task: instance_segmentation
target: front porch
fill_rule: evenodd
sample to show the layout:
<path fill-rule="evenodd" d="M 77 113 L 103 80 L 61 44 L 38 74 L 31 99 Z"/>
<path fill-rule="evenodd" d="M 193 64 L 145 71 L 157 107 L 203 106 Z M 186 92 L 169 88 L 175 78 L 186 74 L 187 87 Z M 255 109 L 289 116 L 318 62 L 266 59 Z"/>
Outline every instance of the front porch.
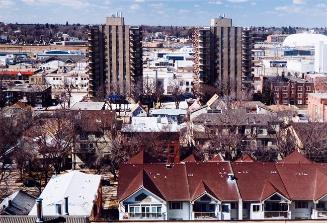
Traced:
<path fill-rule="evenodd" d="M 206 194 L 195 201 L 194 202 L 192 206 L 192 212 L 193 218 L 194 220 L 213 219 L 218 219 L 218 215 L 219 207 L 218 201 L 217 201 Z"/>
<path fill-rule="evenodd" d="M 314 204 L 314 209 L 312 211 L 312 219 L 327 219 L 327 201 L 322 200 L 322 201 L 317 202 L 319 203 Z"/>
<path fill-rule="evenodd" d="M 194 201 L 194 202 L 192 206 L 193 210 L 193 218 L 194 220 L 213 219 L 218 219 L 218 214 L 219 206 L 218 202 L 206 194 L 195 201 Z"/>
<path fill-rule="evenodd" d="M 278 194 L 275 194 L 268 199 L 264 201 L 264 219 L 289 219 L 291 218 L 291 214 L 289 208 L 289 203 L 290 203 L 287 199 L 283 197 Z"/>

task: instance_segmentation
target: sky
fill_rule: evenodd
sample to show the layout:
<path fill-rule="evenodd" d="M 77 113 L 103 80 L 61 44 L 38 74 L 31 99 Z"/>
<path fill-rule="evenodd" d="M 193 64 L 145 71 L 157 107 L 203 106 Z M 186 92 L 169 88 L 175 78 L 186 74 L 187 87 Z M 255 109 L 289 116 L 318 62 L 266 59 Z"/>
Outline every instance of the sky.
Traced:
<path fill-rule="evenodd" d="M 105 22 L 105 17 L 121 11 L 125 19 L 125 23 L 131 25 L 171 25 L 200 26 L 209 25 L 210 19 L 225 14 L 226 17 L 232 18 L 234 26 L 287 26 L 318 27 L 327 27 L 327 0 L 0 0 L 0 21 L 7 23 L 66 23 L 95 24 L 100 24 Z"/>

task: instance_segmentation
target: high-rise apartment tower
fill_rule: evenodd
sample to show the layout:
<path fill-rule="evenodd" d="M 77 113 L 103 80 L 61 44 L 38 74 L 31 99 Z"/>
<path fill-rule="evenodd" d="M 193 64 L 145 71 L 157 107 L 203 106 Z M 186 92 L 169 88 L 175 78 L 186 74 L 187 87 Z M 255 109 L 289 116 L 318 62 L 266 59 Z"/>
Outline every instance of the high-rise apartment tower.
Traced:
<path fill-rule="evenodd" d="M 89 42 L 88 54 L 89 62 L 89 95 L 92 96 L 104 97 L 112 94 L 121 95 L 134 98 L 138 92 L 142 92 L 143 83 L 142 82 L 143 66 L 142 61 L 142 32 L 140 27 L 136 26 L 131 26 L 125 25 L 123 17 L 119 13 L 110 17 L 107 17 L 105 25 L 95 26 L 90 29 L 88 40 Z"/>
<path fill-rule="evenodd" d="M 194 66 L 195 78 L 195 89 L 197 89 L 199 95 L 205 95 L 209 97 L 214 93 L 219 93 L 220 95 L 229 96 L 234 99 L 242 99 L 245 89 L 245 83 L 251 82 L 252 74 L 252 56 L 251 52 L 252 48 L 251 34 L 249 30 L 246 30 L 240 27 L 236 27 L 232 26 L 232 20 L 224 17 L 211 19 L 211 26 L 195 30 L 194 34 L 195 62 Z"/>

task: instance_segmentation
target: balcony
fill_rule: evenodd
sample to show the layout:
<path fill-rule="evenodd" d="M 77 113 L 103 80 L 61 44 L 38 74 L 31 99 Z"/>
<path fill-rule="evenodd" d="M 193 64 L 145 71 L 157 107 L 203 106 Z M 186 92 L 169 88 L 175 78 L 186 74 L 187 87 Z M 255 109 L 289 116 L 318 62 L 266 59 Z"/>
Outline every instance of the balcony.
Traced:
<path fill-rule="evenodd" d="M 194 219 L 213 219 L 217 218 L 215 214 L 215 212 L 193 212 L 194 214 Z"/>
<path fill-rule="evenodd" d="M 288 219 L 289 213 L 288 211 L 265 211 L 264 214 L 264 218 L 267 219 L 271 218 L 276 219 Z"/>
<path fill-rule="evenodd" d="M 317 218 L 320 219 L 327 219 L 327 211 L 317 211 Z"/>
<path fill-rule="evenodd" d="M 163 216 L 162 213 L 147 213 L 141 212 L 143 213 L 128 213 L 129 218 L 132 219 L 155 219 L 153 220 L 158 219 L 162 219 Z"/>

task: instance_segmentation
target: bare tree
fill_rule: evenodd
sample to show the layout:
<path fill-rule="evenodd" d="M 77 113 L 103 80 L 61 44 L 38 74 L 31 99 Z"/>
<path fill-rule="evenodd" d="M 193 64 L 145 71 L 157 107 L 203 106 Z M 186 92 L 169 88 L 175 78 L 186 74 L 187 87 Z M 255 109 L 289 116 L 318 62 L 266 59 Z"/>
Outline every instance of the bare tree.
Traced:
<path fill-rule="evenodd" d="M 40 118 L 35 121 L 33 126 L 27 130 L 25 136 L 26 144 L 30 145 L 31 149 L 36 155 L 35 159 L 31 165 L 40 172 L 39 175 L 41 175 L 45 183 L 47 182 L 52 173 L 52 172 L 59 173 L 63 170 L 64 161 L 71 153 L 74 140 L 74 133 L 72 119 L 70 119 L 66 112 L 56 112 L 52 117 L 46 118 Z"/>
<path fill-rule="evenodd" d="M 179 107 L 180 101 L 182 100 L 182 96 L 184 92 L 181 86 L 180 87 L 180 83 L 176 80 L 174 80 L 170 82 L 168 87 L 170 90 L 174 100 L 176 109 L 180 108 Z"/>
<path fill-rule="evenodd" d="M 153 91 L 153 96 L 155 99 L 156 103 L 159 108 L 161 107 L 161 100 L 164 94 L 164 90 L 163 86 L 161 82 L 159 82 L 155 84 L 154 93 Z"/>
<path fill-rule="evenodd" d="M 13 155 L 18 144 L 21 136 L 26 128 L 29 124 L 31 120 L 24 120 L 23 116 L 13 117 L 6 117 L 2 111 L 0 114 L 0 144 L 0 186 L 1 188 L 0 193 L 0 197 L 4 195 L 7 191 L 8 187 L 8 180 L 10 179 L 12 168 Z M 15 119 L 20 117 L 21 121 Z"/>
<path fill-rule="evenodd" d="M 326 123 L 322 123 L 310 122 L 308 123 L 294 123 L 293 126 L 297 139 L 298 144 L 297 145 L 298 148 L 302 149 L 309 159 L 319 162 L 326 162 L 327 160 L 327 136 L 326 127 L 327 127 Z"/>

